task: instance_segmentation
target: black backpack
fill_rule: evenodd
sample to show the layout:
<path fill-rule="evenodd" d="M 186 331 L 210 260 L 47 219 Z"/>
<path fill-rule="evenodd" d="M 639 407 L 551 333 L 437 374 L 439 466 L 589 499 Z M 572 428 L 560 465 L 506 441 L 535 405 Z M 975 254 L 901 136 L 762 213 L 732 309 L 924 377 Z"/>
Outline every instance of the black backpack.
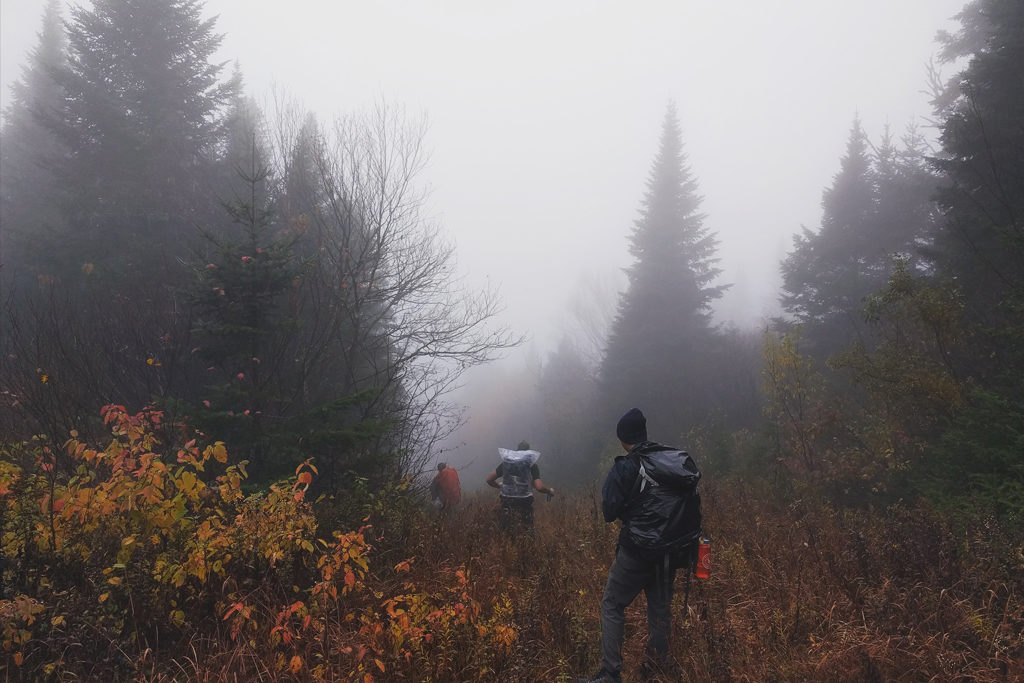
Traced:
<path fill-rule="evenodd" d="M 640 468 L 629 503 L 623 517 L 626 523 L 626 533 L 631 543 L 648 557 L 668 557 L 672 568 L 692 567 L 702 522 L 700 494 L 697 489 L 701 474 L 693 459 L 687 452 L 654 444 L 643 444 L 631 452 L 628 457 L 637 459 Z"/>

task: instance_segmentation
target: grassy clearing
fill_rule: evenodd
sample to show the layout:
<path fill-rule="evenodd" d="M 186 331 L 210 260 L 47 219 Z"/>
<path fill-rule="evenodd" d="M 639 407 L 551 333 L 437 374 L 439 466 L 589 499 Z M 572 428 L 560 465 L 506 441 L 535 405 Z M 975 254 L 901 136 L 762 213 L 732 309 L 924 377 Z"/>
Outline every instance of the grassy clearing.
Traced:
<path fill-rule="evenodd" d="M 174 498 L 157 496 L 150 477 L 95 477 L 95 488 L 52 486 L 22 473 L 9 479 L 5 496 L 5 548 L 21 538 L 21 555 L 6 555 L 5 598 L 0 604 L 6 680 L 279 681 L 570 681 L 597 668 L 599 660 L 599 606 L 618 528 L 602 522 L 596 491 L 537 502 L 535 533 L 510 539 L 497 528 L 497 495 L 473 494 L 446 517 L 418 505 L 416 494 L 400 490 L 378 499 L 364 529 L 334 535 L 301 497 L 311 477 L 302 472 L 265 497 L 244 497 L 225 483 L 218 498 L 202 492 L 185 468 L 166 472 Z M 897 507 L 873 512 L 834 509 L 813 498 L 782 500 L 764 490 L 720 481 L 703 487 L 706 532 L 713 538 L 712 578 L 692 581 L 688 608 L 683 611 L 683 577 L 675 585 L 673 655 L 691 681 L 838 681 L 943 680 L 1004 681 L 1024 679 L 1024 604 L 1020 601 L 1024 563 L 1019 538 L 1009 537 L 992 522 L 955 534 L 938 516 L 921 509 Z M 627 612 L 625 680 L 636 680 L 647 637 L 642 595 Z M 102 502 L 131 501 L 129 512 L 83 505 L 103 492 Z M 150 543 L 133 530 L 143 522 L 154 532 Z M 15 532 L 38 523 L 37 541 Z M 223 573 L 203 569 L 216 557 Z"/>

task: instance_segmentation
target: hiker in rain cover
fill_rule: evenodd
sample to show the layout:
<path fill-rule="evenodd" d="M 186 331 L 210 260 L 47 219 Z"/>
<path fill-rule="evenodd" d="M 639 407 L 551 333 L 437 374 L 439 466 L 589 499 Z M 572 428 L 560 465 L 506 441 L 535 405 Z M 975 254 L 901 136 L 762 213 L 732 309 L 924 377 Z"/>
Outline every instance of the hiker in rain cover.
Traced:
<path fill-rule="evenodd" d="M 684 451 L 647 441 L 646 416 L 634 407 L 619 419 L 615 433 L 627 455 L 616 457 L 602 488 L 602 510 L 606 522 L 622 521 L 615 558 L 612 564 L 601 604 L 602 647 L 602 667 L 592 679 L 578 679 L 580 683 L 621 682 L 623 629 L 625 609 L 643 589 L 646 597 L 649 634 L 646 658 L 640 669 L 645 680 L 661 675 L 672 681 L 678 677 L 678 667 L 670 659 L 671 606 L 676 568 L 693 568 L 694 554 L 701 531 L 700 499 L 696 487 L 701 475 L 693 459 Z"/>
<path fill-rule="evenodd" d="M 430 490 L 432 499 L 436 507 L 443 511 L 449 510 L 461 502 L 461 490 L 459 477 L 457 471 L 449 466 L 444 461 L 437 464 L 438 473 L 431 482 Z"/>
<path fill-rule="evenodd" d="M 501 526 L 506 531 L 517 525 L 532 529 L 534 516 L 533 511 L 533 490 L 552 496 L 555 496 L 555 489 L 544 484 L 540 477 L 539 467 L 536 463 L 541 453 L 530 449 L 530 444 L 522 440 L 515 450 L 499 448 L 498 451 L 502 461 L 495 470 L 487 476 L 486 482 L 489 486 L 500 489 L 501 511 Z"/>

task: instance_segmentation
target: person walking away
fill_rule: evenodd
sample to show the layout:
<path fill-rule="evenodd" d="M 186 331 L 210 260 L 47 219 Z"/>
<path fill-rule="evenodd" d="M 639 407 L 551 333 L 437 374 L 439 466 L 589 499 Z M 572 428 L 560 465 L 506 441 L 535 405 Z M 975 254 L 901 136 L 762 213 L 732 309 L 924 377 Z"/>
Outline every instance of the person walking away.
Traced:
<path fill-rule="evenodd" d="M 621 655 L 625 611 L 642 589 L 647 601 L 648 634 L 647 655 L 640 669 L 645 679 L 659 674 L 678 677 L 677 667 L 670 660 L 671 605 L 676 568 L 693 569 L 694 555 L 701 532 L 700 498 L 696 488 L 701 475 L 692 457 L 685 451 L 648 441 L 645 415 L 634 407 L 624 414 L 617 423 L 616 434 L 625 454 L 616 457 L 602 487 L 602 513 L 607 522 L 622 521 L 616 551 L 601 603 L 601 668 L 591 679 L 580 678 L 578 683 L 609 683 L 621 681 L 623 664 Z"/>
<path fill-rule="evenodd" d="M 555 489 L 544 484 L 540 477 L 540 472 L 537 462 L 540 456 L 540 452 L 530 449 L 529 442 L 521 441 L 515 450 L 501 448 L 497 449 L 502 462 L 486 477 L 486 483 L 491 487 L 500 489 L 501 514 L 500 519 L 502 530 L 509 531 L 516 527 L 532 529 L 534 520 L 533 491 L 544 493 L 550 497 L 555 495 Z"/>
<path fill-rule="evenodd" d="M 437 466 L 438 471 L 431 484 L 431 496 L 438 508 L 442 511 L 447 511 L 461 502 L 461 488 L 458 473 L 454 468 L 450 467 L 444 462 L 439 462 Z"/>

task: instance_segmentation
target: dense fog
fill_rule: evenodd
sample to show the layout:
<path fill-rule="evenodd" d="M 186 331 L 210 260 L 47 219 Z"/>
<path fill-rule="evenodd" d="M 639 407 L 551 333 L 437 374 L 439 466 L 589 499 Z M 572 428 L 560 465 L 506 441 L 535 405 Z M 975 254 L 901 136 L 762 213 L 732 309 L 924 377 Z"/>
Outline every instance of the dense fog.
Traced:
<path fill-rule="evenodd" d="M 268 298 L 259 315 L 278 338 L 293 324 L 310 336 L 272 347 L 311 374 L 291 389 L 337 417 L 350 411 L 375 418 L 368 434 L 383 438 L 399 411 L 406 431 L 388 446 L 419 449 L 398 459 L 414 475 L 445 459 L 465 470 L 468 485 L 479 483 L 495 462 L 496 448 L 531 439 L 557 474 L 584 482 L 596 475 L 614 414 L 643 401 L 675 403 L 681 398 L 628 385 L 635 372 L 625 365 L 612 385 L 609 355 L 643 259 L 642 225 L 656 213 L 658 173 L 681 173 L 692 271 L 698 273 L 692 323 L 725 358 L 701 358 L 671 382 L 697 407 L 665 411 L 651 428 L 666 441 L 683 441 L 708 422 L 731 429 L 756 422 L 761 331 L 775 318 L 803 321 L 813 312 L 800 291 L 800 246 L 842 212 L 828 207 L 850 162 L 881 178 L 892 163 L 920 163 L 939 151 L 936 96 L 959 65 L 955 58 L 938 59 L 937 33 L 955 30 L 960 0 L 850 3 L 790 2 L 752 6 L 735 3 L 517 3 L 504 6 L 301 3 L 193 3 L 181 36 L 200 37 L 184 54 L 206 65 L 190 75 L 209 101 L 186 113 L 159 99 L 138 106 L 167 107 L 191 117 L 180 130 L 187 154 L 220 156 L 209 169 L 167 174 L 172 190 L 144 186 L 145 162 L 119 157 L 143 143 L 104 143 L 104 116 L 134 115 L 131 106 L 77 92 L 120 58 L 89 42 L 92 5 L 49 5 L 71 28 L 72 78 L 59 84 L 73 109 L 63 119 L 32 104 L 49 72 L 37 63 L 46 41 L 42 7 L 33 0 L 6 0 L 2 8 L 2 82 L 9 203 L 4 225 L 5 275 L 63 285 L 72 273 L 100 273 L 119 258 L 82 261 L 78 252 L 114 235 L 137 250 L 120 265 L 184 279 L 196 251 L 227 250 L 212 199 L 250 194 L 251 204 L 237 204 L 233 220 L 250 223 L 250 245 L 259 250 L 261 220 L 273 236 L 306 229 L 294 172 L 305 157 L 327 197 L 359 195 L 355 203 L 388 200 L 401 207 L 404 231 L 378 247 L 408 257 L 410 245 L 424 258 L 395 262 L 367 250 L 362 256 L 396 270 L 383 278 L 390 285 L 425 264 L 435 276 L 420 299 L 397 286 L 393 299 L 326 303 L 319 288 L 301 294 L 295 319 L 273 321 L 271 298 L 285 296 L 285 280 L 307 283 L 299 265 L 330 248 L 339 250 L 319 272 L 317 286 L 339 286 L 332 268 L 352 268 L 349 236 L 325 247 L 324 237 L 297 237 L 289 256 L 281 256 L 280 289 L 247 295 Z M 119 194 L 95 194 L 83 185 L 64 197 L 20 199 L 38 165 L 12 143 L 22 122 L 33 118 L 55 145 L 71 145 L 74 162 L 48 179 L 62 192 L 102 163 Z M 68 428 L 88 401 L 143 401 L 148 394 L 208 408 L 211 398 L 194 385 L 205 371 L 251 380 L 256 372 L 224 363 L 238 348 L 173 377 L 133 378 L 123 399 L 114 380 L 49 425 Z M 308 382 L 353 372 L 349 356 L 329 371 L 294 353 L 293 344 L 318 344 L 333 359 L 350 352 L 352 333 L 367 374 L 343 379 L 345 390 L 310 390 Z M 126 200 L 153 198 L 116 233 L 94 223 Z M 159 344 L 185 344 L 188 334 L 225 335 L 223 320 L 163 332 Z M 854 301 L 885 285 L 888 265 L 879 264 L 846 294 Z M 243 187 L 225 175 L 245 154 L 246 125 L 256 130 Z M 146 246 L 137 219 L 164 221 L 178 212 L 165 233 Z M 140 335 L 135 353 L 150 367 L 165 367 L 154 342 Z M 923 238 L 917 226 L 886 247 L 899 254 Z M 68 228 L 89 201 L 96 202 L 89 229 Z M 230 314 L 193 292 L 189 303 L 218 317 Z M 437 423 L 410 417 L 410 405 L 430 405 Z M 674 315 L 671 303 L 643 310 L 640 320 Z M 184 182 L 206 190 L 203 208 L 180 190 Z M 152 141 L 151 153 L 174 155 L 175 139 Z M 97 373 L 122 372 L 112 347 Z M 582 376 L 599 383 L 552 398 Z M 443 320 L 450 327 L 423 334 L 402 332 Z M 407 365 L 391 364 L 397 332 Z M 899 195 L 927 203 L 929 190 L 917 188 Z M 320 325 L 335 325 L 333 342 L 316 335 Z M 25 365 L 27 376 L 48 375 L 40 362 Z M 674 150 L 666 171 L 657 169 L 667 144 Z M 253 205 L 265 200 L 276 217 L 261 217 Z M 207 426 L 247 431 L 213 416 Z M 568 404 L 586 414 L 551 417 Z M 224 295 L 208 271 L 198 281 Z M 118 2 L 95 4 L 115 17 Z M 371 333 L 358 325 L 379 313 Z M 372 389 L 387 398 L 354 398 Z M 359 440 L 343 419 L 345 439 Z M 237 397 L 215 382 L 209 389 Z M 376 287 L 355 278 L 352 287 Z"/>
<path fill-rule="evenodd" d="M 431 188 L 430 208 L 457 244 L 459 266 L 475 280 L 497 283 L 507 304 L 506 319 L 529 334 L 542 354 L 557 344 L 570 303 L 601 281 L 621 286 L 617 271 L 629 263 L 625 240 L 635 218 L 667 101 L 677 102 L 689 162 L 699 183 L 709 224 L 721 239 L 722 280 L 734 286 L 716 306 L 716 318 L 751 327 L 777 311 L 778 263 L 790 246 L 790 235 L 820 220 L 820 192 L 836 170 L 850 123 L 858 113 L 870 138 L 877 139 L 887 124 L 898 136 L 912 121 L 926 127 L 931 115 L 927 92 L 927 65 L 937 52 L 934 37 L 963 6 L 959 0 L 823 3 L 806 0 L 752 6 L 739 3 L 655 2 L 627 8 L 616 2 L 531 2 L 482 7 L 452 1 L 420 7 L 368 2 L 342 8 L 328 1 L 290 3 L 209 1 L 204 4 L 203 16 L 215 16 L 224 39 L 216 58 L 239 63 L 249 93 L 265 104 L 279 91 L 326 118 L 369 106 L 381 98 L 427 116 L 430 160 L 420 180 Z M 40 29 L 41 4 L 36 0 L 5 0 L 1 9 L 0 74 L 4 104 Z"/>

